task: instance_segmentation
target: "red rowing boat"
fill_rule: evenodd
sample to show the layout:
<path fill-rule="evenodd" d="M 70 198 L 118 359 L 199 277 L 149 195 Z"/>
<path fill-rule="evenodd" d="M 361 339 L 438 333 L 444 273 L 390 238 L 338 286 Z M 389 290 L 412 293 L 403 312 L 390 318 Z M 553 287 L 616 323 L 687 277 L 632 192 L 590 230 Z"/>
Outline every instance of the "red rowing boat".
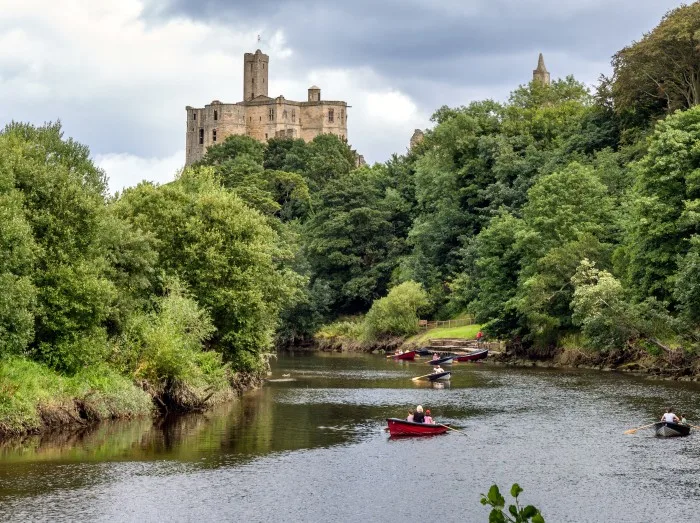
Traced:
<path fill-rule="evenodd" d="M 399 360 L 414 360 L 416 355 L 416 351 L 414 349 L 413 351 L 409 351 L 401 354 L 394 355 L 394 359 Z"/>
<path fill-rule="evenodd" d="M 387 419 L 388 427 L 391 436 L 421 436 L 441 434 L 445 433 L 450 428 L 446 425 L 429 424 L 410 422 L 402 419 L 394 418 Z"/>
<path fill-rule="evenodd" d="M 483 349 L 485 350 L 478 351 L 465 355 L 457 357 L 456 361 L 460 362 L 475 361 L 479 360 L 486 359 L 488 355 L 488 349 Z"/>

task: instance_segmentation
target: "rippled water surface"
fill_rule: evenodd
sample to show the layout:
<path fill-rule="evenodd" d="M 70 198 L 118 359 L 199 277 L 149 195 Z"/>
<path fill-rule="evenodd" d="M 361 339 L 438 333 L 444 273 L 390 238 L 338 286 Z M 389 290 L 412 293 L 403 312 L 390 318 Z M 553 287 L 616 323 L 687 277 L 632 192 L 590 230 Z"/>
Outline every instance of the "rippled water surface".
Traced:
<path fill-rule="evenodd" d="M 654 421 L 668 403 L 700 425 L 700 390 L 696 384 L 651 381 L 617 374 L 546 369 L 511 369 L 487 364 L 454 364 L 452 382 L 439 389 L 409 380 L 430 370 L 424 362 L 395 362 L 381 356 L 324 354 L 280 357 L 273 365 L 272 380 L 262 389 L 212 412 L 152 422 L 107 423 L 87 431 L 29 438 L 0 444 L 0 521 L 44 520 L 157 521 L 417 521 L 429 519 L 466 522 L 488 521 L 488 512 L 478 500 L 494 481 L 505 488 L 518 481 L 525 490 L 522 499 L 539 507 L 548 522 L 591 522 L 700 521 L 700 431 L 686 438 L 656 439 L 650 429 L 624 436 L 624 430 Z M 437 421 L 451 423 L 465 432 L 432 437 L 390 440 L 384 431 L 386 417 L 404 417 L 406 409 L 419 403 L 431 409 Z"/>

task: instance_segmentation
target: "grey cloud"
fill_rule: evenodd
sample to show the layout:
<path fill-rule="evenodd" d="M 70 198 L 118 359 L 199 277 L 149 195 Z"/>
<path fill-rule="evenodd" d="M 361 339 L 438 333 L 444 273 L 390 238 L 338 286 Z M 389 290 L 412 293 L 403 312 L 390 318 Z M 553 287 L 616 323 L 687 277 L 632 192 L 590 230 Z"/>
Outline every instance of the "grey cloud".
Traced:
<path fill-rule="evenodd" d="M 514 87 L 529 80 L 539 52 L 544 52 L 553 78 L 590 69 L 582 64 L 589 62 L 608 64 L 612 54 L 653 27 L 666 10 L 680 5 L 679 0 L 635 0 L 633 10 L 628 0 L 609 0 L 605 2 L 562 0 L 556 4 L 543 0 L 473 0 L 469 2 L 436 4 L 403 0 L 332 2 L 313 0 L 265 0 L 254 2 L 218 0 L 170 0 L 152 5 L 146 13 L 155 18 L 182 16 L 194 19 L 226 21 L 284 30 L 289 45 L 295 50 L 295 64 L 301 68 L 340 66 L 346 68 L 368 66 L 414 97 L 425 110 L 432 110 L 437 104 L 430 93 L 417 88 L 432 83 L 485 88 L 494 85 L 510 84 Z M 593 83 L 602 69 L 592 78 L 578 78 Z"/>

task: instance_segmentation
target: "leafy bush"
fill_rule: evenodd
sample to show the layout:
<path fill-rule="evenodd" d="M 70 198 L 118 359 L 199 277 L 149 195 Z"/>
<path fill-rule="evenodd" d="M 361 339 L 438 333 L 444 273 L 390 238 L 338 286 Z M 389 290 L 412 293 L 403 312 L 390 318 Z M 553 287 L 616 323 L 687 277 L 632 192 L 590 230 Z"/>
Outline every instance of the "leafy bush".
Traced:
<path fill-rule="evenodd" d="M 172 281 L 168 294 L 157 301 L 156 310 L 149 314 L 139 315 L 132 318 L 127 334 L 118 346 L 115 358 L 125 370 L 130 369 L 136 378 L 144 379 L 159 391 L 178 383 L 191 385 L 218 384 L 225 380 L 225 370 L 220 353 L 204 350 L 204 342 L 209 339 L 215 330 L 210 316 L 187 294 L 179 283 Z"/>
<path fill-rule="evenodd" d="M 363 321 L 365 339 L 372 340 L 388 335 L 404 336 L 418 333 L 418 312 L 429 305 L 428 295 L 420 284 L 413 281 L 407 281 L 391 289 L 387 296 L 375 301 Z"/>
<path fill-rule="evenodd" d="M 518 502 L 518 495 L 524 491 L 516 482 L 511 488 L 510 493 L 514 500 L 514 504 L 509 505 L 507 513 L 505 510 L 505 499 L 501 494 L 497 485 L 492 485 L 487 495 L 482 494 L 481 501 L 482 505 L 488 505 L 492 507 L 489 517 L 489 523 L 524 523 L 528 522 L 535 523 L 546 523 L 539 510 L 531 504 L 521 508 Z"/>

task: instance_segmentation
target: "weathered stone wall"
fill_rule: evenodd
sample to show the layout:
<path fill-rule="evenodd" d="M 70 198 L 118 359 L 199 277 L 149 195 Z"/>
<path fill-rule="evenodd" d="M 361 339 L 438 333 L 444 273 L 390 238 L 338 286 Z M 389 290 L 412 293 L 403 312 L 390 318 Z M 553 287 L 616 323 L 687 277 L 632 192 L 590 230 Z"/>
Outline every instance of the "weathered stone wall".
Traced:
<path fill-rule="evenodd" d="M 268 96 L 268 84 L 269 56 L 264 54 L 259 49 L 254 53 L 245 53 L 244 58 L 244 101 L 248 101 L 252 100 L 258 96 Z"/>
<path fill-rule="evenodd" d="M 337 135 L 343 139 L 347 139 L 347 103 L 340 101 L 322 101 L 320 102 L 310 102 L 302 103 L 301 137 L 306 141 L 311 141 L 316 135 L 329 133 Z M 333 120 L 331 120 L 328 113 L 333 110 Z"/>

